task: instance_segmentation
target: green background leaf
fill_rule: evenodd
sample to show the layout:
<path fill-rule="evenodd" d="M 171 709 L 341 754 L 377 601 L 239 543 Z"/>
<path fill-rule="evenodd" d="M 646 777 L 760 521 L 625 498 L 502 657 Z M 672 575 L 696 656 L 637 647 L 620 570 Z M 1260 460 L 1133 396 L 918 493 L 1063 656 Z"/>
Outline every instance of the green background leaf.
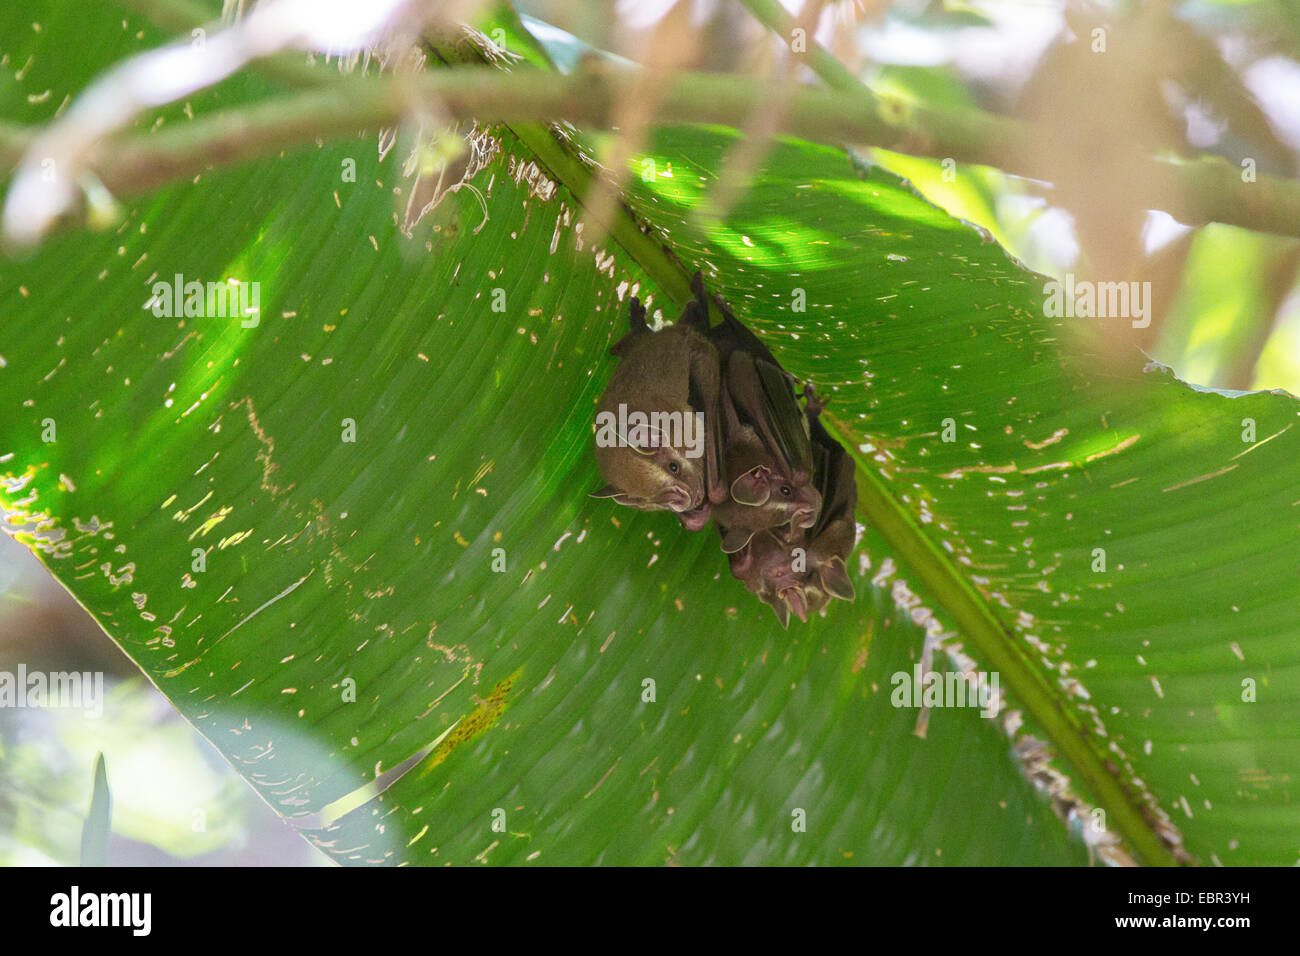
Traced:
<path fill-rule="evenodd" d="M 106 866 L 108 862 L 107 848 L 111 830 L 112 801 L 108 783 L 103 753 L 97 755 L 94 767 L 94 780 L 89 809 L 82 831 L 80 862 L 82 866 Z"/>

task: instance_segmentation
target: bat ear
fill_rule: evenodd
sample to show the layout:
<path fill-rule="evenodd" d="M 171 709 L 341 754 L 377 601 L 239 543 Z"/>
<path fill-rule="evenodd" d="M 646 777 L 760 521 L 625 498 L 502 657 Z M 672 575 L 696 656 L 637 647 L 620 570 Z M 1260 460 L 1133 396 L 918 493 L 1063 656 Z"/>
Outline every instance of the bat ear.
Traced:
<path fill-rule="evenodd" d="M 840 557 L 836 556 L 830 559 L 819 569 L 820 577 L 823 586 L 828 593 L 838 598 L 852 602 L 855 598 L 855 588 L 847 573 L 844 561 Z"/>
<path fill-rule="evenodd" d="M 738 527 L 730 529 L 724 533 L 721 546 L 722 551 L 727 554 L 734 554 L 744 549 L 754 534 L 752 530 L 748 531 Z"/>
<path fill-rule="evenodd" d="M 624 494 L 620 489 L 611 484 L 608 484 L 591 493 L 590 497 L 597 498 L 617 498 Z"/>
<path fill-rule="evenodd" d="M 732 482 L 730 490 L 732 499 L 740 504 L 755 507 L 765 504 L 771 496 L 770 486 L 763 466 L 759 465 L 742 474 Z"/>

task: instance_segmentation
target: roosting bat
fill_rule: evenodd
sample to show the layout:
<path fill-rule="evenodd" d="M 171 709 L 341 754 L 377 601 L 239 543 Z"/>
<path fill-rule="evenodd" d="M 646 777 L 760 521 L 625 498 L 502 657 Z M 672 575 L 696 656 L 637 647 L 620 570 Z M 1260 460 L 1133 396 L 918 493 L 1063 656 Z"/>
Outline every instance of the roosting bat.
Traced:
<path fill-rule="evenodd" d="M 651 332 L 640 299 L 631 298 L 630 330 L 611 350 L 620 360 L 601 399 L 597 420 L 596 456 L 607 485 L 595 494 L 643 510 L 672 509 L 688 530 L 697 530 L 714 518 L 734 576 L 772 608 L 784 627 L 793 614 L 806 622 L 810 613 L 823 611 L 831 598 L 855 598 L 846 563 L 855 544 L 856 489 L 852 459 L 818 421 L 823 404 L 810 384 L 804 385 L 802 409 L 794 387 L 799 384 L 718 296 L 714 300 L 724 320 L 711 328 L 702 276 L 697 271 L 691 283 L 694 297 L 674 326 Z"/>
<path fill-rule="evenodd" d="M 741 550 L 728 555 L 732 573 L 755 595 L 772 607 L 783 627 L 787 626 L 792 612 L 805 622 L 810 612 L 821 612 L 832 597 L 853 601 L 856 592 L 847 571 L 847 561 L 856 541 L 854 464 L 841 445 L 828 434 L 817 418 L 823 405 L 809 386 L 805 392 L 818 489 L 824 503 L 815 525 L 811 529 L 767 530 L 755 534 Z"/>
<path fill-rule="evenodd" d="M 603 394 L 597 416 L 596 458 L 607 484 L 594 494 L 640 510 L 673 510 L 688 530 L 698 530 L 707 523 L 711 506 L 727 497 L 723 453 L 720 369 L 716 349 L 702 333 L 708 327 L 707 311 L 701 316 L 697 302 L 690 302 L 677 323 L 656 333 L 649 328 L 640 299 L 631 298 L 630 331 L 609 350 L 620 359 Z"/>
<path fill-rule="evenodd" d="M 794 378 L 784 371 L 770 351 L 743 325 L 720 297 L 714 297 L 724 321 L 708 330 L 708 338 L 717 348 L 724 373 L 722 399 L 725 442 L 725 471 L 729 479 L 727 498 L 714 507 L 714 518 L 727 529 L 722 546 L 726 553 L 738 552 L 757 532 L 788 525 L 791 530 L 811 528 L 817 520 L 822 498 L 812 483 L 814 469 L 808 427 L 793 390 Z M 707 317 L 707 300 L 700 272 L 691 279 L 698 311 Z"/>

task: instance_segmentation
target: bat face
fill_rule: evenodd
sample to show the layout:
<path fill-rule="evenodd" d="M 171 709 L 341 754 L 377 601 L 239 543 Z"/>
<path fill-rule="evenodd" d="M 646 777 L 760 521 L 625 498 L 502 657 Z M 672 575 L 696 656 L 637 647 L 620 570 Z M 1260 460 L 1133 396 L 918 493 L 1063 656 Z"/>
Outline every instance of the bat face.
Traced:
<path fill-rule="evenodd" d="M 596 497 L 610 497 L 620 504 L 642 510 L 670 510 L 680 513 L 697 511 L 707 504 L 703 459 L 687 457 L 680 449 L 665 444 L 657 447 L 638 443 L 636 434 L 622 436 L 626 443 L 610 447 L 598 444 L 596 450 L 597 463 L 608 484 L 597 493 Z M 707 509 L 703 517 L 707 522 Z"/>
<path fill-rule="evenodd" d="M 752 532 L 788 525 L 793 529 L 812 528 L 821 510 L 821 495 L 814 483 L 813 456 L 805 417 L 783 372 L 743 348 L 735 347 L 728 356 L 722 402 L 726 427 L 726 473 L 729 479 L 727 512 L 718 519 L 733 529 Z M 729 542 L 723 549 L 734 551 Z"/>
<path fill-rule="evenodd" d="M 755 534 L 743 549 L 728 556 L 733 576 L 742 581 L 748 590 L 770 606 L 785 627 L 791 614 L 806 622 L 811 614 L 823 612 L 832 597 L 852 601 L 855 595 L 853 584 L 847 573 L 845 558 L 853 546 L 852 530 L 847 540 L 838 529 L 832 529 L 831 539 L 804 543 L 802 534 L 798 532 L 792 540 L 770 530 Z"/>
<path fill-rule="evenodd" d="M 773 609 L 784 628 L 787 624 L 792 611 L 802 620 L 807 620 L 807 600 L 804 593 L 804 572 L 796 570 L 798 566 L 793 544 L 770 531 L 763 531 L 754 535 L 742 550 L 728 556 L 733 576 L 742 581 L 748 590 Z"/>
<path fill-rule="evenodd" d="M 788 476 L 783 471 L 780 463 L 763 455 L 761 450 L 737 447 L 735 455 L 728 455 L 728 467 L 736 469 L 729 489 L 731 502 L 736 505 L 733 524 L 744 524 L 759 530 L 787 525 L 801 529 L 812 528 L 816 522 L 822 505 L 820 492 L 802 475 Z"/>

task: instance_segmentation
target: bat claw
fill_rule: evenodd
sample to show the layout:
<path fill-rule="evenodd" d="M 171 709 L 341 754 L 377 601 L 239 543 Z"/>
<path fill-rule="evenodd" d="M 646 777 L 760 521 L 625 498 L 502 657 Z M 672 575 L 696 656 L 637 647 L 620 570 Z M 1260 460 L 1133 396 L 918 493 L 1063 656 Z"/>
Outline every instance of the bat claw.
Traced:
<path fill-rule="evenodd" d="M 809 417 L 818 417 L 827 405 L 827 401 L 821 398 L 815 389 L 814 384 L 810 381 L 803 384 L 803 396 L 806 401 L 806 411 Z"/>
<path fill-rule="evenodd" d="M 634 334 L 650 330 L 646 317 L 646 310 L 643 304 L 637 296 L 632 296 L 630 300 L 630 313 L 629 317 L 630 331 Z"/>

